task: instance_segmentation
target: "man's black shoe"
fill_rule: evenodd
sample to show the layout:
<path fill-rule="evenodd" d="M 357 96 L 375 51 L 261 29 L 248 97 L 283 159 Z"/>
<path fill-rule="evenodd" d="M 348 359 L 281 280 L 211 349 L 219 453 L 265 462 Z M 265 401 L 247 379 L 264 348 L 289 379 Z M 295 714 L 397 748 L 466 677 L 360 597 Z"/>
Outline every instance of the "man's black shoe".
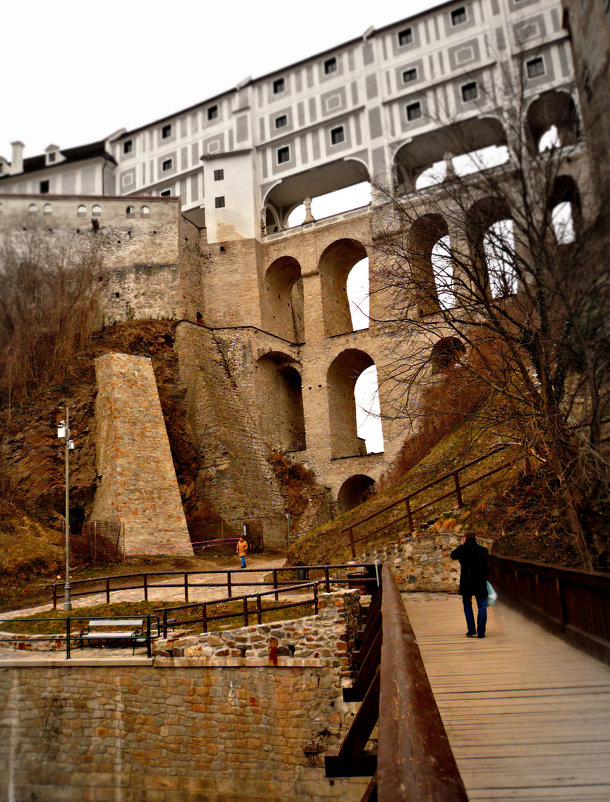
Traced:
<path fill-rule="evenodd" d="M 476 637 L 480 638 L 478 639 L 485 638 L 485 634 L 480 634 Z"/>
<path fill-rule="evenodd" d="M 476 637 L 476 632 L 467 631 L 466 636 L 467 637 L 471 638 Z"/>

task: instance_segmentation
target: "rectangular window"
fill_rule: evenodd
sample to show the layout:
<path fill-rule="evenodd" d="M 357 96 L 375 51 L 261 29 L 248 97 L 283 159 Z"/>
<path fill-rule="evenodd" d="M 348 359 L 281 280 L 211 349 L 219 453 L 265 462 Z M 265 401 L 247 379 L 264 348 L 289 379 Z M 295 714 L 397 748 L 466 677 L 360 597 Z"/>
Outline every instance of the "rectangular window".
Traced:
<path fill-rule="evenodd" d="M 417 68 L 410 68 L 403 71 L 402 75 L 402 79 L 403 83 L 407 83 L 413 81 L 417 79 Z"/>
<path fill-rule="evenodd" d="M 172 125 L 171 123 L 163 126 L 161 130 L 161 135 L 163 139 L 168 138 L 171 136 L 172 132 Z"/>
<path fill-rule="evenodd" d="M 529 79 L 541 76 L 545 74 L 545 70 L 544 61 L 542 57 L 537 57 L 530 60 L 526 62 L 527 71 L 527 75 Z"/>
<path fill-rule="evenodd" d="M 123 152 L 124 154 L 128 154 L 132 152 L 133 148 L 133 141 L 131 140 L 126 140 L 123 144 Z"/>
<path fill-rule="evenodd" d="M 48 154 L 48 162 L 55 162 L 56 158 L 56 154 L 55 152 L 51 152 L 49 153 Z"/>
<path fill-rule="evenodd" d="M 214 181 L 217 181 L 224 180 L 224 170 L 222 169 L 216 169 L 218 170 L 214 170 Z"/>
<path fill-rule="evenodd" d="M 279 164 L 286 163 L 290 161 L 290 150 L 289 146 L 278 148 L 277 153 L 277 163 Z"/>
<path fill-rule="evenodd" d="M 466 7 L 460 7 L 451 11 L 451 21 L 453 26 L 455 26 L 466 22 L 467 18 Z"/>
<path fill-rule="evenodd" d="M 409 27 L 398 32 L 398 43 L 400 47 L 404 46 L 413 42 L 413 37 L 412 28 Z"/>
<path fill-rule="evenodd" d="M 287 124 L 287 116 L 285 115 L 281 115 L 274 119 L 275 120 L 274 125 L 275 123 L 275 128 L 278 129 L 286 126 Z"/>
<path fill-rule="evenodd" d="M 476 81 L 465 84 L 461 87 L 462 100 L 465 102 L 476 100 L 478 97 L 478 87 Z"/>
<path fill-rule="evenodd" d="M 337 61 L 336 57 L 332 57 L 324 61 L 324 73 L 327 75 L 333 73 L 337 71 Z"/>
<path fill-rule="evenodd" d="M 162 162 L 162 170 L 165 171 L 172 169 L 173 162 L 171 158 L 167 159 Z"/>
<path fill-rule="evenodd" d="M 40 194 L 45 194 L 49 193 L 49 180 L 42 180 L 44 181 L 40 181 L 39 188 Z"/>
<path fill-rule="evenodd" d="M 273 94 L 279 94 L 285 90 L 285 80 L 283 77 L 273 80 Z"/>
<path fill-rule="evenodd" d="M 171 196 L 172 192 L 173 191 L 169 188 L 161 191 L 160 194 L 161 197 L 167 197 Z"/>
<path fill-rule="evenodd" d="M 216 197 L 215 198 L 215 208 L 219 209 L 220 208 L 224 208 L 225 206 L 225 197 L 223 196 L 218 196 Z"/>
<path fill-rule="evenodd" d="M 218 117 L 218 107 L 219 106 L 215 105 L 210 107 L 207 110 L 207 117 L 208 121 L 212 121 Z"/>
<path fill-rule="evenodd" d="M 331 144 L 334 145 L 341 143 L 345 141 L 345 137 L 344 130 L 343 126 L 336 127 L 338 128 L 331 129 Z"/>
<path fill-rule="evenodd" d="M 407 120 L 413 121 L 422 117 L 422 110 L 420 102 L 415 102 L 407 105 L 406 108 Z"/>

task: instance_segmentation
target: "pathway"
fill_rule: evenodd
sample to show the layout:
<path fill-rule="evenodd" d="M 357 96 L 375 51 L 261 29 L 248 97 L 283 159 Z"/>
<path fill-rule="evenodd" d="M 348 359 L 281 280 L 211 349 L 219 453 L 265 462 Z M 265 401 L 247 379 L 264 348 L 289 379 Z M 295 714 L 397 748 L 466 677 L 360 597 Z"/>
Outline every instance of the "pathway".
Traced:
<path fill-rule="evenodd" d="M 501 603 L 490 609 L 487 637 L 483 640 L 467 638 L 460 597 L 437 594 L 404 594 L 405 604 L 456 760 L 471 800 L 521 800 L 525 802 L 580 802 L 610 799 L 610 668 L 564 642 Z"/>

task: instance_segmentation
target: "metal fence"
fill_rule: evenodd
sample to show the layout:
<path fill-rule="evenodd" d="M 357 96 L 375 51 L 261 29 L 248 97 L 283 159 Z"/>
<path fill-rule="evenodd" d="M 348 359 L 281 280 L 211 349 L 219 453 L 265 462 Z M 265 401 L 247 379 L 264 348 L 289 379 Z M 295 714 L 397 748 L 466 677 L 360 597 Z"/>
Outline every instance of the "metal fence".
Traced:
<path fill-rule="evenodd" d="M 95 567 L 98 562 L 116 562 L 123 561 L 125 557 L 125 530 L 123 522 L 115 521 L 91 521 L 84 524 L 81 532 L 71 534 L 71 550 L 74 555 L 90 563 Z"/>

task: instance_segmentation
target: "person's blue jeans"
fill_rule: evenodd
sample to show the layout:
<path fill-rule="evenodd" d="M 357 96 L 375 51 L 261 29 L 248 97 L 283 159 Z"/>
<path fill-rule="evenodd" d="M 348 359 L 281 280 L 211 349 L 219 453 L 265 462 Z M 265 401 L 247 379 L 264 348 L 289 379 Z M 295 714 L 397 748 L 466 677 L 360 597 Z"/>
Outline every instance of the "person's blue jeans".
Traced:
<path fill-rule="evenodd" d="M 472 596 L 462 596 L 464 612 L 467 624 L 467 630 L 471 633 L 476 633 L 480 637 L 484 637 L 486 631 L 488 596 L 477 598 L 477 614 L 476 629 L 472 603 Z"/>
<path fill-rule="evenodd" d="M 241 568 L 246 568 L 246 561 L 245 556 L 242 555 L 241 558 Z"/>

